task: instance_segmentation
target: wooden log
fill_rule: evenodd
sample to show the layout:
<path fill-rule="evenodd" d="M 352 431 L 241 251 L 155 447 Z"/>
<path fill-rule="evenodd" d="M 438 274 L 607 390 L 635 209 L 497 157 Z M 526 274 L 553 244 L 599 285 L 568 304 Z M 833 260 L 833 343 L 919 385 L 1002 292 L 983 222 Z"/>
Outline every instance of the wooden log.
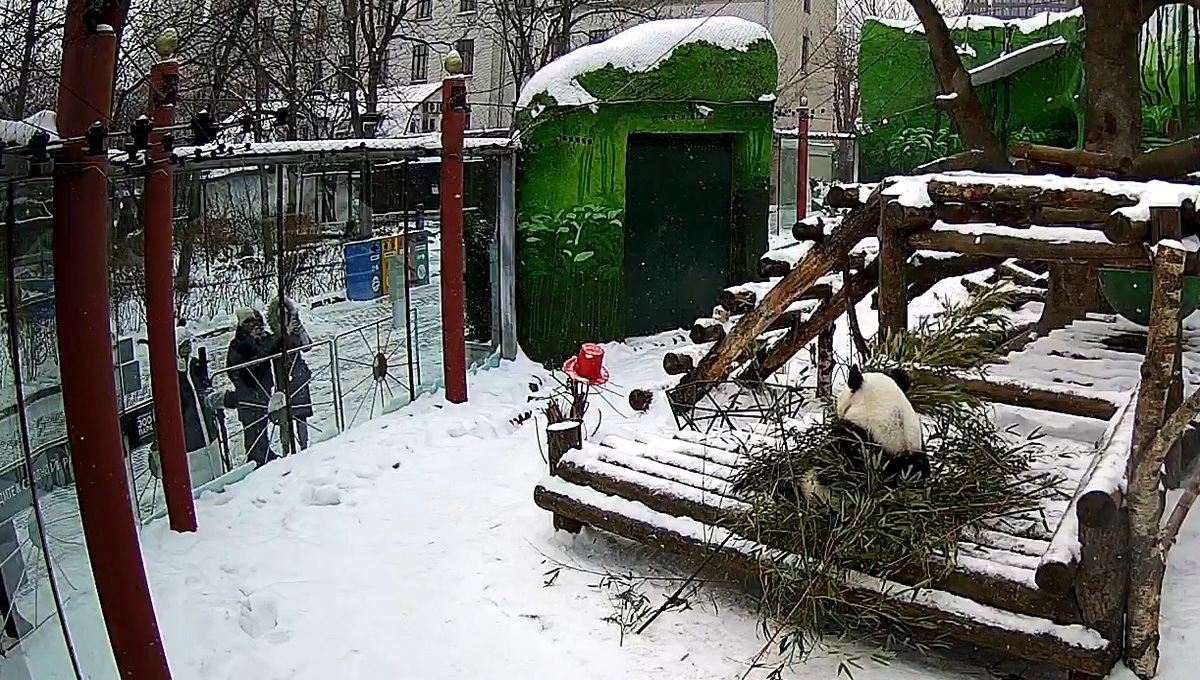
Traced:
<path fill-rule="evenodd" d="M 750 310 L 759 303 L 759 293 L 761 289 L 747 286 L 735 286 L 722 290 L 718 295 L 718 303 L 732 315 L 744 314 Z M 817 283 L 796 298 L 800 301 L 807 300 L 820 300 L 827 299 L 832 293 L 832 285 L 825 283 Z"/>
<path fill-rule="evenodd" d="M 1146 256 L 1143 247 L 1139 244 L 1116 245 L 1107 243 L 1080 241 L 1053 241 L 1020 236 L 991 233 L 971 233 L 966 231 L 928 230 L 909 234 L 909 243 L 914 248 L 1032 260 L 1056 262 L 1095 263 L 1099 265 L 1117 265 L 1123 267 L 1138 265 L 1145 266 Z"/>
<path fill-rule="evenodd" d="M 628 402 L 631 408 L 637 412 L 647 412 L 653 401 L 653 392 L 643 389 L 638 388 L 630 391 L 628 398 Z"/>
<path fill-rule="evenodd" d="M 1183 236 L 1182 210 L 1168 207 L 1151 207 L 1150 212 L 1150 239 L 1153 244 L 1166 239 L 1181 241 Z M 1165 408 L 1165 414 L 1173 414 L 1183 401 L 1182 342 L 1176 345 L 1176 356 Z M 1182 467 L 1182 449 L 1180 441 L 1176 441 L 1169 449 L 1164 465 L 1164 482 L 1169 489 L 1178 488 L 1184 475 Z M 1182 339 L 1182 326 L 1178 332 Z"/>
<path fill-rule="evenodd" d="M 1165 418 L 1164 412 L 1179 344 L 1180 311 L 1185 252 L 1182 247 L 1159 245 L 1154 257 L 1154 283 L 1146 356 L 1144 361 L 1135 418 L 1132 452 L 1126 495 L 1129 523 L 1131 563 L 1126 607 L 1125 640 L 1125 658 L 1131 669 L 1142 678 L 1152 678 L 1157 670 L 1159 633 L 1158 629 L 1162 582 L 1165 566 L 1159 540 L 1159 529 L 1164 507 L 1163 487 L 1160 471 L 1164 461 L 1152 455 L 1154 439 Z"/>
<path fill-rule="evenodd" d="M 863 299 L 878 285 L 878 258 L 861 270 L 849 276 L 838 291 L 818 308 L 807 321 L 792 327 L 785 335 L 767 348 L 766 352 L 758 354 L 742 376 L 750 380 L 763 380 L 781 368 L 796 353 L 809 343 L 825 328 Z M 932 260 L 906 270 L 905 278 L 914 281 L 914 287 L 929 281 L 930 288 L 938 280 L 956 276 L 960 276 L 994 266 L 998 259 L 978 256 L 960 256 L 944 260 Z"/>
<path fill-rule="evenodd" d="M 698 361 L 692 353 L 685 350 L 671 350 L 664 354 L 662 363 L 663 369 L 668 375 L 682 375 L 694 369 Z"/>
<path fill-rule="evenodd" d="M 887 208 L 897 214 L 896 220 L 903 222 L 906 228 L 911 230 L 931 226 L 938 221 L 960 224 L 981 223 L 993 223 L 1021 228 L 1037 225 L 1042 226 L 1055 226 L 1068 225 L 1089 228 L 1101 228 L 1109 214 L 1102 211 L 1078 208 L 1066 208 L 1008 203 L 979 204 L 975 203 L 941 203 L 926 207 L 905 206 L 896 201 Z"/>
<path fill-rule="evenodd" d="M 549 474 L 553 477 L 558 475 L 560 463 L 567 451 L 582 448 L 582 423 L 577 420 L 566 420 L 556 423 L 552 423 L 547 426 L 546 430 L 548 453 Z M 552 521 L 554 529 L 578 535 L 584 525 L 576 519 L 560 514 L 553 514 Z"/>
<path fill-rule="evenodd" d="M 963 183 L 935 179 L 928 183 L 928 195 L 934 202 L 949 203 L 999 203 L 1022 204 L 1031 206 L 1096 210 L 1110 213 L 1118 208 L 1136 205 L 1136 199 L 1121 195 L 1112 195 L 1099 191 L 1080 189 L 1047 189 L 1034 184 L 1026 185 Z"/>
<path fill-rule="evenodd" d="M 908 283 L 907 298 L 910 303 L 928 292 L 935 285 L 944 279 L 962 276 L 984 270 L 1001 262 L 1003 258 L 973 255 L 959 255 L 951 258 L 938 260 L 932 259 L 915 262 L 916 256 L 910 258 L 910 266 L 906 274 L 906 281 Z M 878 309 L 878 292 L 873 294 L 871 308 Z"/>
<path fill-rule="evenodd" d="M 1137 395 L 1140 390 L 1135 389 L 1128 400 L 1112 417 L 1101 441 L 1101 449 L 1095 463 L 1096 469 L 1081 484 L 1075 510 L 1079 524 L 1089 528 L 1109 526 L 1116 518 L 1123 502 L 1120 486 L 1116 481 L 1124 478 L 1128 467 L 1132 445 Z"/>
<path fill-rule="evenodd" d="M 1098 442 L 1096 450 L 1072 495 L 1070 503 L 1061 518 L 1044 553 L 1040 557 L 1035 579 L 1040 589 L 1053 594 L 1065 594 L 1078 586 L 1081 550 L 1083 539 L 1080 505 L 1091 489 L 1107 490 L 1116 486 L 1112 479 L 1115 467 L 1119 465 L 1122 472 L 1129 446 L 1128 434 L 1132 429 L 1131 415 L 1133 411 L 1131 398 L 1110 418 L 1104 434 Z"/>
<path fill-rule="evenodd" d="M 810 242 L 795 242 L 784 246 L 770 250 L 760 257 L 758 267 L 759 276 L 765 279 L 778 278 L 786 275 L 793 267 L 807 252 L 812 247 Z"/>
<path fill-rule="evenodd" d="M 792 234 L 796 241 L 819 241 L 825 238 L 824 225 L 824 221 L 816 217 L 816 225 L 806 220 L 798 221 L 792 226 Z"/>
<path fill-rule="evenodd" d="M 967 393 L 983 401 L 1101 420 L 1108 420 L 1117 412 L 1118 407 L 1106 399 L 1069 392 L 1033 387 L 1020 382 L 993 377 L 986 379 L 977 378 L 966 371 L 942 379 L 951 379 Z M 925 379 L 936 380 L 938 374 L 922 372 Z"/>
<path fill-rule="evenodd" d="M 1046 289 L 1011 285 L 1006 287 L 1010 300 L 1007 306 L 1010 310 L 1015 311 L 1032 302 L 1044 302 L 1047 294 Z M 969 292 L 979 295 L 989 292 L 994 287 L 967 279 L 963 279 L 961 283 Z"/>
<path fill-rule="evenodd" d="M 762 545 L 732 537 L 722 530 L 708 530 L 698 523 L 670 523 L 668 515 L 624 511 L 629 501 L 599 494 L 593 490 L 540 485 L 534 489 L 534 500 L 538 506 L 551 512 L 565 514 L 623 537 L 707 563 L 731 575 L 748 588 L 760 582 L 763 566 L 785 556 Z M 985 621 L 1000 619 L 1003 615 L 976 617 L 958 613 L 956 609 L 943 609 L 934 604 L 952 596 L 940 592 L 932 596 L 913 593 L 907 588 L 897 594 L 894 604 L 906 619 L 935 621 L 932 634 L 945 635 L 1035 662 L 1102 676 L 1111 668 L 1112 660 L 1106 647 L 1077 645 L 1053 634 L 1008 629 Z M 863 584 L 853 581 L 848 584 L 848 594 L 869 603 L 879 597 L 873 581 Z M 661 516 L 662 522 L 652 521 Z"/>
<path fill-rule="evenodd" d="M 1114 644 L 1113 655 L 1119 655 L 1122 642 L 1122 628 L 1127 592 L 1127 517 L 1125 511 L 1119 511 L 1113 522 L 1101 527 L 1079 526 L 1080 538 L 1080 559 L 1077 569 L 1074 593 L 1077 606 L 1084 624 L 1100 633 Z"/>
<path fill-rule="evenodd" d="M 1023 142 L 1016 142 L 1010 145 L 1010 152 L 1014 157 L 1029 159 L 1037 162 L 1063 166 L 1074 169 L 1084 168 L 1103 170 L 1127 175 L 1133 164 L 1132 159 L 1111 154 L 1080 149 L 1069 149 Z"/>
<path fill-rule="evenodd" d="M 1021 266 L 1014 261 L 1010 260 L 998 266 L 997 271 L 1013 280 L 1016 283 L 1025 286 L 1046 288 L 1048 284 L 1048 276 L 1043 275 L 1039 275 Z"/>
<path fill-rule="evenodd" d="M 870 193 L 872 187 L 860 184 L 833 184 L 829 189 L 825 198 L 825 205 L 830 208 L 839 209 L 851 209 L 859 207 Z"/>
<path fill-rule="evenodd" d="M 874 260 L 862 270 L 849 276 L 839 290 L 819 307 L 806 321 L 793 327 L 781 338 L 769 346 L 764 353 L 759 353 L 740 376 L 748 380 L 764 380 L 782 367 L 798 351 L 807 345 L 853 305 L 858 304 L 878 283 L 878 261 Z"/>
<path fill-rule="evenodd" d="M 836 321 L 818 335 L 817 342 L 817 392 L 818 396 L 826 398 L 833 396 L 833 374 L 835 365 L 834 342 L 836 327 Z"/>
<path fill-rule="evenodd" d="M 697 344 L 703 344 L 717 341 L 724 337 L 725 333 L 724 325 L 719 320 L 712 318 L 700 318 L 694 322 L 689 332 L 689 337 L 692 343 Z"/>
<path fill-rule="evenodd" d="M 715 319 L 698 319 L 693 325 L 689 335 L 694 344 L 704 344 L 718 341 L 725 336 L 725 327 Z M 765 332 L 769 332 L 791 327 L 800 322 L 816 308 L 815 300 L 799 306 L 793 305 L 770 324 Z M 737 323 L 741 317 L 732 318 L 733 323 Z M 827 285 L 825 289 L 832 290 Z"/>
<path fill-rule="evenodd" d="M 1146 178 L 1172 178 L 1181 177 L 1200 169 L 1200 134 L 1140 155 L 1133 165 L 1132 174 L 1137 177 Z"/>
<path fill-rule="evenodd" d="M 714 383 L 728 376 L 736 361 L 767 328 L 793 302 L 846 257 L 855 244 L 873 230 L 881 206 L 880 191 L 878 187 L 861 209 L 848 214 L 833 234 L 816 244 L 806 257 L 773 288 L 752 311 L 747 313 L 726 337 L 716 343 L 707 356 L 683 378 L 674 393 L 672 408 L 683 411 L 697 403 Z"/>
<path fill-rule="evenodd" d="M 878 229 L 879 251 L 877 258 L 879 265 L 879 322 L 880 336 L 885 339 L 897 336 L 908 329 L 908 306 L 906 272 L 909 249 L 903 220 L 903 208 L 898 201 L 892 201 L 885 205 Z M 894 206 L 900 206 L 901 219 L 898 220 Z"/>

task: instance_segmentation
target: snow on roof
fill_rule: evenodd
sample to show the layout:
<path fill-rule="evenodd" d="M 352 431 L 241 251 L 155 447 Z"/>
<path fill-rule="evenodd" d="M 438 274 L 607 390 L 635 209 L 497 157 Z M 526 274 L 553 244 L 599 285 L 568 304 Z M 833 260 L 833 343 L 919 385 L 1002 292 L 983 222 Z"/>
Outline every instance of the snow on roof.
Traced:
<path fill-rule="evenodd" d="M 44 131 L 49 133 L 51 142 L 58 141 L 56 113 L 48 110 L 42 110 L 27 117 L 21 121 L 0 120 L 0 142 L 9 145 L 25 145 L 36 131 Z"/>
<path fill-rule="evenodd" d="M 578 81 L 579 76 L 611 66 L 635 73 L 652 71 L 671 57 L 675 49 L 685 44 L 704 42 L 726 49 L 747 51 L 751 45 L 763 40 L 773 42 L 768 30 L 759 24 L 736 17 L 716 16 L 696 19 L 670 19 L 646 22 L 621 32 L 602 42 L 581 47 L 568 53 L 539 70 L 522 89 L 517 106 L 519 110 L 529 107 L 535 95 L 546 94 L 561 106 L 583 106 L 597 101 Z"/>
<path fill-rule="evenodd" d="M 415 84 L 387 90 L 380 93 L 378 105 L 379 112 L 384 115 L 377 133 L 379 137 L 398 137 L 417 131 L 410 127 L 414 114 L 418 112 L 420 106 L 441 89 L 442 83 L 437 81 L 428 83 Z"/>
<path fill-rule="evenodd" d="M 1029 18 L 1017 19 L 1003 19 L 987 16 L 969 15 L 947 18 L 946 22 L 950 30 L 981 30 L 993 28 L 1013 28 L 1024 34 L 1029 34 L 1055 23 L 1082 16 L 1082 8 L 1061 12 L 1040 12 Z M 909 33 L 924 33 L 924 28 L 919 20 L 873 18 L 876 22 L 895 28 L 902 29 Z"/>
<path fill-rule="evenodd" d="M 256 159 L 267 161 L 277 160 L 283 157 L 306 156 L 318 156 L 331 154 L 360 152 L 371 155 L 385 155 L 390 152 L 400 156 L 417 156 L 433 154 L 441 150 L 441 140 L 439 132 L 388 138 L 278 141 L 250 143 L 236 145 L 212 144 L 201 146 L 177 146 L 172 153 L 172 159 L 191 164 L 202 163 L 211 165 L 215 161 L 224 161 L 226 165 L 239 162 L 251 162 Z M 513 141 L 507 137 L 465 137 L 463 148 L 467 151 L 499 150 L 510 147 Z"/>
<path fill-rule="evenodd" d="M 970 69 L 969 74 L 973 86 L 981 86 L 1008 77 L 1021 70 L 1041 62 L 1055 55 L 1067 45 L 1067 40 L 1059 36 L 1047 40 L 1031 44 L 1001 56 L 993 60 Z"/>

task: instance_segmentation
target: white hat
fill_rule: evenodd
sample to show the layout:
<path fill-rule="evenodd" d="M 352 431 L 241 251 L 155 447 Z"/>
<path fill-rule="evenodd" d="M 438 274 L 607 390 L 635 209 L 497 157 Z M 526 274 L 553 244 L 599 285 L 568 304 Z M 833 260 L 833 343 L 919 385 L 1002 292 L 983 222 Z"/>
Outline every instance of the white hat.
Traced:
<path fill-rule="evenodd" d="M 177 326 L 175 330 L 176 340 L 176 344 L 177 350 L 185 342 L 192 341 L 194 336 L 185 326 Z"/>
<path fill-rule="evenodd" d="M 243 307 L 236 310 L 235 313 L 236 322 L 239 326 L 243 324 L 247 321 L 254 318 L 258 315 L 256 311 L 247 307 Z"/>

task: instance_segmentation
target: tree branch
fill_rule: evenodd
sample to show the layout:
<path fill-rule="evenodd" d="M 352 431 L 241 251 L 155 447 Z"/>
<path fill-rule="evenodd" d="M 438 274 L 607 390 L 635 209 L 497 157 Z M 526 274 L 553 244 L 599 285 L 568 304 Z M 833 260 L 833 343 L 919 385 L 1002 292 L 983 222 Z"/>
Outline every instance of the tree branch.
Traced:
<path fill-rule="evenodd" d="M 1006 153 L 995 133 L 990 119 L 983 107 L 957 52 L 952 35 L 944 19 L 932 0 L 908 0 L 920 19 L 929 43 L 931 59 L 943 94 L 956 94 L 948 112 L 965 146 L 969 149 L 979 150 L 982 154 L 981 169 L 1004 170 L 1010 167 Z"/>

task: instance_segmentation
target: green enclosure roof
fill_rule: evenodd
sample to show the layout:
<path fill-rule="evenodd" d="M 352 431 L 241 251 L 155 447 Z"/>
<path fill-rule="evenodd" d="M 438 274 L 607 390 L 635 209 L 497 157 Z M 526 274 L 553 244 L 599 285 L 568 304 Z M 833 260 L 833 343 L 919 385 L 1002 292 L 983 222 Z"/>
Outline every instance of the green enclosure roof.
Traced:
<path fill-rule="evenodd" d="M 517 108 L 534 118 L 547 107 L 577 107 L 609 102 L 684 100 L 724 102 L 769 101 L 773 99 L 777 83 L 777 54 L 769 32 L 761 25 L 735 17 L 710 17 L 702 19 L 672 19 L 647 22 L 628 29 L 602 42 L 582 47 L 559 58 L 536 73 L 521 91 Z"/>

